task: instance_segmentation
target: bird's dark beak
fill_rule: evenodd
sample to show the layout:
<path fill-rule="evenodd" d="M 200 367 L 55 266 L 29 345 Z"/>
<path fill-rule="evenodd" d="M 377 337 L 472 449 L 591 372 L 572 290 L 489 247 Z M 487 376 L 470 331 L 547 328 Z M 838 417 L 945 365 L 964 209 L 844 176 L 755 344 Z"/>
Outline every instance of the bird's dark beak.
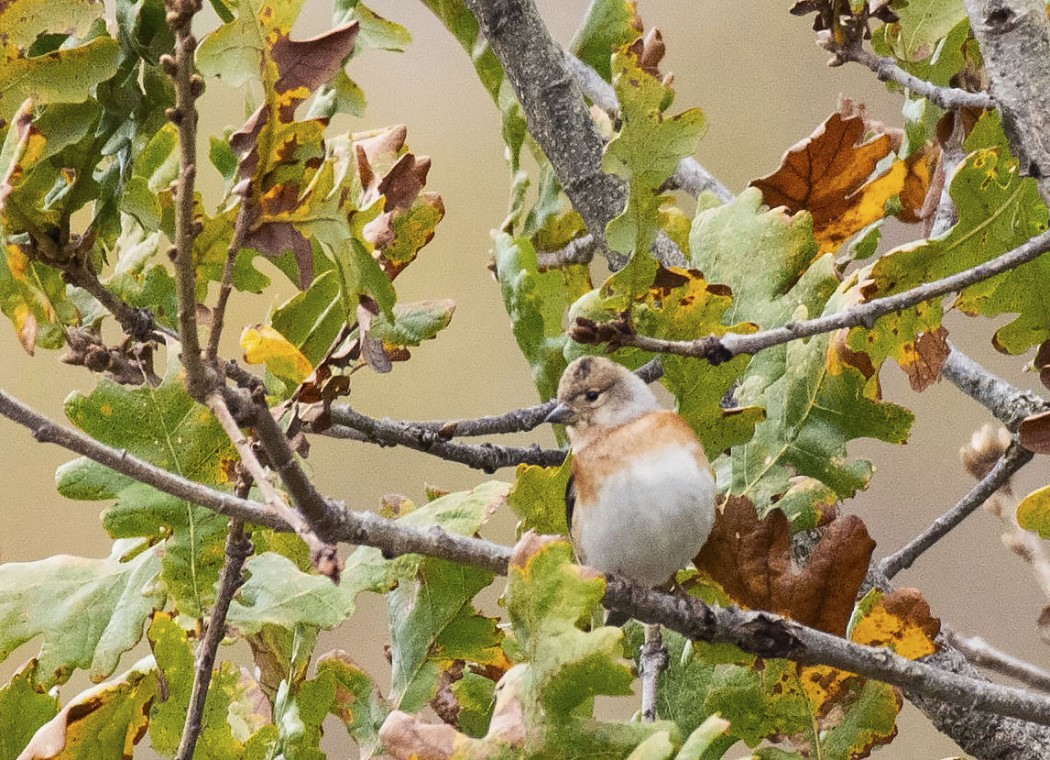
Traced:
<path fill-rule="evenodd" d="M 555 407 L 546 417 L 543 422 L 555 424 L 565 424 L 571 422 L 573 417 L 573 413 L 569 406 L 563 403 L 558 403 Z"/>

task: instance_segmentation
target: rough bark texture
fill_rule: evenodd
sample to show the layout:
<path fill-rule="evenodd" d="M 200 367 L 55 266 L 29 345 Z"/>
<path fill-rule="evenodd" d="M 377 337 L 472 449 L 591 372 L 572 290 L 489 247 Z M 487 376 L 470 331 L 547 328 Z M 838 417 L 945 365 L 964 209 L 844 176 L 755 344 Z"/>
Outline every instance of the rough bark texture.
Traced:
<path fill-rule="evenodd" d="M 972 30 L 979 44 L 991 85 L 990 90 L 1002 114 L 1003 126 L 1013 151 L 1020 161 L 1021 172 L 1038 180 L 1044 200 L 1050 198 L 1050 27 L 1045 4 L 1039 0 L 965 0 Z"/>
<path fill-rule="evenodd" d="M 582 94 L 567 67 L 564 53 L 552 39 L 531 0 L 466 0 L 466 4 L 478 20 L 482 33 L 499 60 L 522 106 L 529 131 L 550 161 L 563 188 L 591 234 L 604 250 L 605 225 L 623 210 L 626 196 L 621 181 L 601 170 L 603 140 L 590 115 Z M 608 251 L 610 264 L 617 269 L 627 261 L 625 255 Z"/>

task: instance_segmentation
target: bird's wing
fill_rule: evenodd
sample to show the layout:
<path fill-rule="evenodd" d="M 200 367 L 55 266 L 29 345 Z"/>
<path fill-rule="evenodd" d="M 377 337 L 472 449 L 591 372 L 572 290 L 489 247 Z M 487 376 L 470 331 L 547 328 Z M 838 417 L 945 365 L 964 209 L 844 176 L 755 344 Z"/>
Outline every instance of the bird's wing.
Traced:
<path fill-rule="evenodd" d="M 565 515 L 568 532 L 572 535 L 573 516 L 576 502 L 575 481 L 575 475 L 570 475 L 566 485 L 564 498 L 565 502 Z"/>

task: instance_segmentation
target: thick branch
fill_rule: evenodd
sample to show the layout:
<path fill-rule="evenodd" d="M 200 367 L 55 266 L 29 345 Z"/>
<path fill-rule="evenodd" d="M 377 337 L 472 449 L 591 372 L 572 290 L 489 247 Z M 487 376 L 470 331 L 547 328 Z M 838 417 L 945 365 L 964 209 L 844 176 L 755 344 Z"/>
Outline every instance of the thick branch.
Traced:
<path fill-rule="evenodd" d="M 917 559 L 956 527 L 967 517 L 982 505 L 1020 469 L 1032 459 L 1033 454 L 1015 444 L 1011 446 L 990 471 L 953 507 L 938 518 L 913 540 L 893 554 L 883 559 L 879 564 L 879 570 L 887 579 L 891 579 L 902 570 L 910 568 Z"/>
<path fill-rule="evenodd" d="M 1021 174 L 1037 178 L 1044 201 L 1050 201 L 1050 67 L 1050 28 L 1045 3 L 1040 0 L 965 0 L 972 31 L 979 44 L 984 65 L 990 80 L 990 89 L 1002 114 L 1003 127 L 1013 153 L 1019 158 Z"/>
<path fill-rule="evenodd" d="M 768 657 L 784 657 L 808 664 L 822 664 L 854 672 L 957 705 L 1050 725 L 1050 698 L 940 670 L 924 663 L 907 660 L 884 649 L 862 646 L 765 612 L 709 607 L 698 599 L 646 589 L 619 578 L 609 576 L 603 600 L 607 607 L 627 613 L 642 622 L 659 623 L 693 639 L 732 643 L 752 653 Z M 259 504 L 193 483 L 96 442 L 86 436 L 54 424 L 0 392 L 0 413 L 33 430 L 39 439 L 54 442 L 89 457 L 135 479 L 217 511 L 286 530 L 289 528 Z M 324 502 L 331 528 L 326 538 L 382 548 L 396 554 L 421 553 L 506 574 L 511 554 L 510 548 L 477 539 L 451 535 L 438 527 L 416 529 L 371 513 L 354 512 L 331 502 Z"/>
<path fill-rule="evenodd" d="M 591 234 L 603 250 L 606 224 L 623 210 L 626 196 L 621 181 L 601 170 L 603 140 L 591 118 L 582 96 L 566 66 L 564 54 L 551 37 L 531 0 L 466 0 L 466 4 L 477 19 L 482 33 L 499 60 L 522 106 L 529 131 L 550 161 L 563 188 Z M 626 256 L 608 250 L 609 263 L 616 269 L 626 264 Z"/>
<path fill-rule="evenodd" d="M 892 58 L 875 55 L 864 48 L 859 43 L 846 47 L 829 44 L 826 48 L 836 55 L 836 62 L 854 61 L 870 69 L 881 82 L 892 81 L 937 105 L 947 110 L 962 108 L 991 109 L 996 105 L 994 99 L 986 93 L 975 93 L 956 88 L 941 87 L 906 72 Z"/>
<path fill-rule="evenodd" d="M 754 354 L 767 348 L 839 329 L 863 325 L 870 328 L 880 316 L 908 308 L 983 281 L 1035 259 L 1050 249 L 1050 231 L 1036 236 L 1020 246 L 1000 256 L 965 271 L 889 296 L 881 298 L 832 314 L 750 334 L 730 333 L 720 337 L 713 335 L 690 341 L 678 341 L 655 338 L 636 334 L 629 330 L 619 330 L 614 339 L 619 346 L 633 346 L 648 351 L 704 358 L 714 364 L 722 363 L 740 354 Z"/>

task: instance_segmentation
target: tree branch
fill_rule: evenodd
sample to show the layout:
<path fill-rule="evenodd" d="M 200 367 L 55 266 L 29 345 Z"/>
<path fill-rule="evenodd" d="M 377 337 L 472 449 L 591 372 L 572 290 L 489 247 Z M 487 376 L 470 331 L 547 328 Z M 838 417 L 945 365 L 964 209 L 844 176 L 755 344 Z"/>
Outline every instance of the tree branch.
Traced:
<path fill-rule="evenodd" d="M 193 16 L 201 9 L 200 0 L 166 0 L 167 20 L 175 35 L 174 56 L 162 56 L 162 65 L 173 81 L 176 98 L 174 107 L 168 110 L 167 115 L 177 129 L 180 152 L 180 172 L 174 189 L 175 201 L 175 238 L 172 252 L 174 260 L 179 322 L 179 332 L 182 345 L 181 359 L 186 371 L 186 385 L 193 399 L 202 400 L 213 385 L 202 359 L 196 317 L 196 278 L 193 261 L 193 241 L 201 229 L 193 217 L 197 151 L 196 144 L 198 116 L 196 101 L 203 93 L 204 81 L 195 71 L 194 56 L 198 43 L 192 33 Z"/>
<path fill-rule="evenodd" d="M 1050 27 L 1045 6 L 1040 0 L 965 0 L 972 31 L 979 45 L 984 66 L 990 80 L 990 88 L 1002 115 L 1003 128 L 1013 153 L 1020 160 L 1020 170 L 1023 175 L 1036 178 L 1044 201 L 1050 202 Z"/>
<path fill-rule="evenodd" d="M 605 248 L 605 227 L 612 218 L 622 212 L 626 196 L 620 179 L 601 171 L 603 140 L 591 118 L 581 94 L 567 68 L 564 54 L 551 37 L 531 0 L 466 0 L 467 6 L 479 22 L 481 32 L 499 60 L 524 112 L 528 129 L 552 164 L 560 183 L 591 234 L 608 256 L 611 265 L 618 269 L 626 263 L 626 256 Z"/>
<path fill-rule="evenodd" d="M 264 388 L 252 390 L 250 399 L 245 399 L 242 393 L 225 387 L 222 395 L 225 403 L 249 421 L 271 467 L 285 485 L 299 512 L 292 514 L 274 488 L 273 492 L 288 521 L 311 549 L 311 557 L 315 568 L 338 584 L 342 566 L 334 545 L 335 539 L 329 534 L 339 508 L 324 498 L 310 480 L 296 458 L 285 433 L 274 419 L 267 405 Z M 262 477 L 253 473 L 262 488 L 267 475 L 262 471 Z"/>
<path fill-rule="evenodd" d="M 894 58 L 878 56 L 864 49 L 859 41 L 847 46 L 836 45 L 829 36 L 829 42 L 823 47 L 835 55 L 834 64 L 838 64 L 848 61 L 859 63 L 872 71 L 881 82 L 892 81 L 948 111 L 961 108 L 992 109 L 996 106 L 995 100 L 988 93 L 975 93 L 956 88 L 942 87 L 908 73 L 895 63 Z"/>
<path fill-rule="evenodd" d="M 1016 432 L 1025 417 L 1050 409 L 1050 403 L 1031 391 L 1021 389 L 995 375 L 953 346 L 951 351 L 941 370 L 941 375 L 964 393 L 985 407 L 1012 432 Z"/>
<path fill-rule="evenodd" d="M 639 654 L 639 674 L 641 682 L 641 708 L 642 720 L 646 722 L 654 722 L 657 718 L 657 707 L 659 676 L 667 668 L 669 661 L 668 651 L 663 640 L 660 626 L 648 624 L 645 627 L 644 641 Z"/>
<path fill-rule="evenodd" d="M 301 514 L 290 507 L 283 496 L 270 480 L 270 476 L 259 461 L 253 448 L 252 441 L 245 437 L 227 405 L 220 391 L 214 391 L 207 396 L 207 404 L 214 414 L 238 452 L 243 466 L 262 494 L 266 505 L 272 512 L 278 515 L 300 536 L 310 549 L 312 557 L 325 557 L 332 553 L 332 548 L 321 541 Z M 336 581 L 338 580 L 338 566 L 333 567 L 330 563 L 320 569 Z M 328 573 L 335 571 L 334 577 Z"/>
<path fill-rule="evenodd" d="M 212 311 L 211 316 L 206 358 L 209 363 L 215 363 L 218 358 L 219 343 L 224 326 L 225 313 L 233 285 L 233 275 L 237 256 L 242 246 L 249 227 L 246 197 L 248 193 L 247 185 L 239 193 L 241 200 L 238 209 L 222 275 L 216 305 Z"/>
<path fill-rule="evenodd" d="M 648 351 L 704 358 L 713 364 L 721 364 L 740 354 L 754 354 L 770 347 L 844 328 L 863 326 L 871 328 L 879 317 L 908 308 L 983 281 L 1035 259 L 1050 249 L 1050 231 L 1041 234 L 1005 254 L 964 271 L 899 293 L 870 301 L 837 313 L 748 334 L 729 333 L 722 336 L 713 335 L 689 341 L 678 341 L 655 338 L 634 333 L 629 325 L 614 323 L 597 324 L 578 320 L 573 329 L 573 337 L 583 342 L 615 342 L 617 346 L 631 346 Z"/>
<path fill-rule="evenodd" d="M 646 623 L 658 623 L 696 640 L 732 643 L 758 656 L 788 658 L 804 664 L 822 664 L 854 672 L 957 705 L 1050 725 L 1050 698 L 940 670 L 925 663 L 907 660 L 884 649 L 862 646 L 769 613 L 707 606 L 701 600 L 647 589 L 620 578 L 609 576 L 602 603 Z M 0 413 L 33 430 L 39 440 L 52 442 L 89 457 L 135 479 L 219 512 L 285 530 L 290 528 L 260 504 L 197 484 L 96 442 L 86 436 L 55 424 L 0 392 Z M 419 553 L 506 574 L 511 557 L 511 549 L 480 539 L 451 535 L 437 526 L 426 530 L 409 527 L 372 513 L 351 511 L 333 502 L 322 501 L 330 530 L 326 538 L 385 549 L 395 554 Z"/>
<path fill-rule="evenodd" d="M 956 527 L 967 517 L 982 505 L 1020 469 L 1032 459 L 1033 454 L 1014 443 L 997 462 L 990 472 L 975 485 L 956 505 L 942 515 L 904 547 L 879 562 L 878 569 L 887 579 L 891 579 L 902 570 L 910 568 L 917 559 Z"/>
<path fill-rule="evenodd" d="M 412 426 L 414 424 L 375 419 L 359 413 L 347 406 L 332 409 L 332 417 L 337 423 L 324 429 L 313 431 L 332 437 L 367 442 L 385 446 L 403 446 L 490 473 L 502 468 L 526 464 L 545 466 L 559 466 L 564 459 L 566 452 L 554 449 L 542 449 L 537 445 L 526 447 L 512 447 L 489 443 L 474 445 L 449 442 L 444 438 L 440 429 Z M 532 407 L 526 410 L 517 410 L 508 416 L 541 408 Z"/>
<path fill-rule="evenodd" d="M 1028 686 L 1046 692 L 1050 692 L 1050 671 L 1016 657 L 993 646 L 980 637 L 966 637 L 954 631 L 946 631 L 947 640 L 975 665 L 1017 680 Z"/>
<path fill-rule="evenodd" d="M 184 730 L 174 760 L 192 760 L 196 743 L 202 729 L 202 718 L 219 645 L 226 634 L 226 619 L 233 596 L 242 583 L 242 573 L 245 562 L 253 550 L 251 542 L 246 539 L 243 522 L 237 518 L 232 518 L 229 524 L 225 552 L 225 562 L 220 576 L 216 598 L 205 634 L 197 650 L 194 679 Z M 246 496 L 250 488 L 251 479 L 243 478 L 237 490 L 240 497 Z"/>

